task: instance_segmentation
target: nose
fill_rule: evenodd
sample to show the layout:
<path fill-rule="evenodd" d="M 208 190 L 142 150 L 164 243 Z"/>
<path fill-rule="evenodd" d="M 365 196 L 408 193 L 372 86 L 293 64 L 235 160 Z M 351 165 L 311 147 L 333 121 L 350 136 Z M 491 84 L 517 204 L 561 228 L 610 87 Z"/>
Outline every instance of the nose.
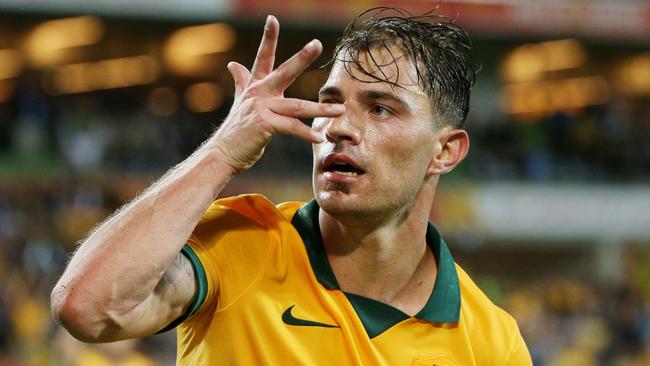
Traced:
<path fill-rule="evenodd" d="M 348 109 L 345 113 L 340 116 L 331 118 L 329 120 L 325 127 L 325 132 L 327 140 L 332 143 L 340 143 L 346 141 L 354 145 L 360 144 L 361 136 L 361 132 L 352 122 L 351 113 Z"/>

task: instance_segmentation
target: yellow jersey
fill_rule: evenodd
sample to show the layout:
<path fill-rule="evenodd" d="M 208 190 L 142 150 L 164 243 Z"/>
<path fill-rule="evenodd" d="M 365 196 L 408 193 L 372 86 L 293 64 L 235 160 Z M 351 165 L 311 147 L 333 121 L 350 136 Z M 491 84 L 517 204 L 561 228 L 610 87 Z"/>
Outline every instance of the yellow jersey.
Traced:
<path fill-rule="evenodd" d="M 318 221 L 319 208 L 315 200 L 308 203 L 292 202 L 276 206 L 261 195 L 244 195 L 215 201 L 199 222 L 183 251 L 195 268 L 198 291 L 187 313 L 165 329 L 178 326 L 177 365 L 394 365 L 481 366 L 532 365 L 530 356 L 514 319 L 491 302 L 454 261 L 446 245 L 431 223 L 425 237 L 436 258 L 438 270 L 433 291 L 423 309 L 412 317 L 389 305 L 341 290 L 324 251 Z"/>

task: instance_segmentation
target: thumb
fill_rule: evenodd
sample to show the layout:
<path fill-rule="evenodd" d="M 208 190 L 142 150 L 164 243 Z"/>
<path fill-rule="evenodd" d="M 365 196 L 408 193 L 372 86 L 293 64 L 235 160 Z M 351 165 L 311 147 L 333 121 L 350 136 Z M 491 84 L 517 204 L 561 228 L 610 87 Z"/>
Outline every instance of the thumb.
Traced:
<path fill-rule="evenodd" d="M 227 66 L 228 71 L 230 72 L 233 78 L 235 85 L 235 96 L 238 96 L 248 83 L 250 81 L 251 75 L 248 69 L 244 66 L 236 62 L 229 62 Z"/>

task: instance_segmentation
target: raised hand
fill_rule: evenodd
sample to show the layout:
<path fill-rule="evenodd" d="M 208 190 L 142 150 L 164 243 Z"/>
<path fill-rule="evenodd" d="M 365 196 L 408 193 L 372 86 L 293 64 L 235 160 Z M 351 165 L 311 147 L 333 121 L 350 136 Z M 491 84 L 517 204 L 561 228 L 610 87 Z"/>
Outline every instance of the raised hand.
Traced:
<path fill-rule="evenodd" d="M 326 104 L 291 98 L 284 98 L 283 93 L 295 80 L 322 52 L 322 45 L 318 40 L 314 40 L 273 71 L 280 24 L 274 16 L 268 16 L 262 40 L 253 66 L 251 71 L 237 62 L 229 62 L 228 68 L 235 82 L 235 100 L 228 116 L 208 144 L 217 149 L 221 156 L 232 168 L 234 173 L 239 173 L 251 167 L 262 155 L 266 145 L 274 134 L 279 133 L 295 136 L 312 143 L 322 142 L 320 137 L 309 127 L 301 122 L 298 118 L 333 117 L 340 115 L 346 110 L 342 104 Z"/>

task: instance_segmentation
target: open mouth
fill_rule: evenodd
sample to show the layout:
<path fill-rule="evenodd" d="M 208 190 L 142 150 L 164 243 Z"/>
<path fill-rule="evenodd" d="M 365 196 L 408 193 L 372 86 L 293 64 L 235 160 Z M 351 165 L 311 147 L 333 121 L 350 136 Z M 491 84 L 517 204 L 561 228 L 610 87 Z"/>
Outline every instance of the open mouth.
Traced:
<path fill-rule="evenodd" d="M 329 158 L 325 160 L 324 169 L 325 172 L 330 172 L 345 176 L 356 176 L 361 175 L 365 173 L 365 171 L 357 166 L 352 162 L 347 159 L 333 158 Z"/>

